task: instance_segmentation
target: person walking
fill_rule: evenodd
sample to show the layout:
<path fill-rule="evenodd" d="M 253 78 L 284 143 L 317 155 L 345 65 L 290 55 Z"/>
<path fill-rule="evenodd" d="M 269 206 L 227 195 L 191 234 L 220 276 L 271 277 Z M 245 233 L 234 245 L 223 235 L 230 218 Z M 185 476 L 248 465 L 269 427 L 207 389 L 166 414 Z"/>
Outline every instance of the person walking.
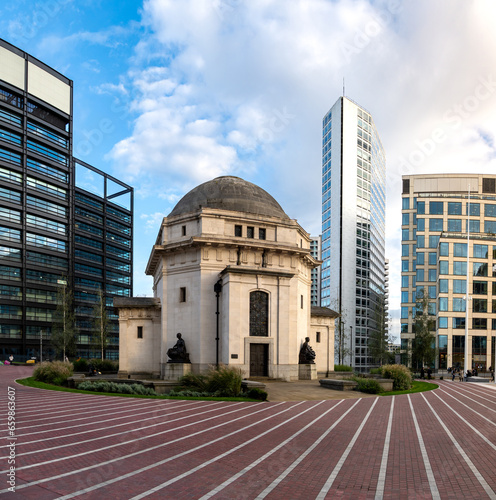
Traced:
<path fill-rule="evenodd" d="M 459 368 L 458 373 L 459 377 L 459 381 L 462 382 L 463 380 L 463 372 L 461 368 Z"/>
<path fill-rule="evenodd" d="M 11 366 L 13 363 L 14 358 L 12 354 L 9 356 L 9 361 Z"/>

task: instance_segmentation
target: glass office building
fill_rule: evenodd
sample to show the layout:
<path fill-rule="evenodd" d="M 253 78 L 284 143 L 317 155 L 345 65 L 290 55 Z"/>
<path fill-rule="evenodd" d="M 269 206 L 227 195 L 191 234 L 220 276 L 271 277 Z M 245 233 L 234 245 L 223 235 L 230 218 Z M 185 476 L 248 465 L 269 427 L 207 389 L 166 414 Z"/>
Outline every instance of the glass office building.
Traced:
<path fill-rule="evenodd" d="M 386 186 L 385 182 L 386 164 L 384 151 L 372 117 L 366 110 L 346 97 L 340 97 L 324 117 L 323 122 L 322 165 L 322 252 L 321 283 L 321 307 L 330 307 L 341 314 L 342 326 L 348 339 L 346 349 L 351 351 L 346 361 L 358 371 L 366 371 L 375 364 L 368 353 L 368 339 L 372 331 L 383 328 L 384 309 L 386 302 L 385 216 Z"/>
<path fill-rule="evenodd" d="M 417 298 L 427 295 L 429 301 L 428 312 L 432 320 L 432 330 L 436 340 L 436 355 L 435 368 L 442 369 L 459 365 L 463 370 L 465 362 L 465 345 L 467 340 L 468 368 L 477 368 L 483 371 L 494 365 L 496 332 L 496 175 L 476 174 L 431 174 L 403 176 L 402 203 L 401 341 L 403 363 L 410 364 L 409 351 L 415 335 L 414 326 Z"/>
<path fill-rule="evenodd" d="M 0 39 L 0 343 L 0 355 L 39 356 L 42 342 L 44 357 L 51 357 L 50 335 L 60 287 L 70 286 L 74 296 L 74 309 L 78 334 L 78 355 L 89 357 L 94 355 L 91 345 L 93 305 L 98 301 L 98 291 L 102 289 L 110 322 L 110 335 L 106 358 L 118 358 L 118 321 L 112 306 L 113 296 L 132 296 L 132 253 L 133 189 L 115 178 L 73 157 L 72 81 L 26 53 Z"/>

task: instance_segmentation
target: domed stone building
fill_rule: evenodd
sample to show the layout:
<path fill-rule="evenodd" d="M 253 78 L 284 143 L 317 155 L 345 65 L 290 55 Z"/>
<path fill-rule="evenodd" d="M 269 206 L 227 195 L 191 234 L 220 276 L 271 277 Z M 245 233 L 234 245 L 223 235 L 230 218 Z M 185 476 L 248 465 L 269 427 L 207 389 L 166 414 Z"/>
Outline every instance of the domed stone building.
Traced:
<path fill-rule="evenodd" d="M 310 254 L 310 237 L 295 220 L 289 218 L 273 197 L 258 186 L 236 177 L 224 176 L 199 185 L 183 197 L 162 223 L 146 269 L 146 274 L 153 276 L 153 298 L 122 298 L 113 300 L 119 312 L 120 336 L 120 377 L 149 376 L 168 379 L 178 378 L 187 368 L 198 374 L 219 363 L 241 367 L 246 378 L 262 376 L 292 380 L 305 377 L 299 365 L 299 351 L 307 336 L 316 354 L 312 378 L 316 370 L 324 374 L 334 368 L 334 319 L 338 314 L 328 309 L 310 308 L 311 270 L 320 264 Z M 190 364 L 175 363 L 170 359 L 171 349 L 178 342 L 178 333 L 182 334 Z"/>

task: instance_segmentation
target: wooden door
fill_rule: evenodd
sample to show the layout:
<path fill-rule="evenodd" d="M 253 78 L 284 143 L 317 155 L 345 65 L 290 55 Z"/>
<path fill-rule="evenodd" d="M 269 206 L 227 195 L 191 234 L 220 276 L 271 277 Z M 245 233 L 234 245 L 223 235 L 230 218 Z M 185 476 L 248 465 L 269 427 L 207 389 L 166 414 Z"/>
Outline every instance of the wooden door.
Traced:
<path fill-rule="evenodd" d="M 268 376 L 268 344 L 256 344 L 252 343 L 250 346 L 250 377 L 264 377 Z"/>

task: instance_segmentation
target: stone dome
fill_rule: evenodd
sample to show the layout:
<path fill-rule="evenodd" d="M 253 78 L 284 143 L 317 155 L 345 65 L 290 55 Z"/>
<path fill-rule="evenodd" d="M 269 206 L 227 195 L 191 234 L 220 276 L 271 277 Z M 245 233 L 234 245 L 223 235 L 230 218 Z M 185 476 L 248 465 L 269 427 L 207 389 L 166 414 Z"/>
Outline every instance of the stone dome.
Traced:
<path fill-rule="evenodd" d="M 237 177 L 231 176 L 222 176 L 202 184 L 194 188 L 181 199 L 169 215 L 169 217 L 197 211 L 201 208 L 211 208 L 242 212 L 285 219 L 289 219 L 281 207 L 273 197 L 260 187 L 254 184 Z"/>

